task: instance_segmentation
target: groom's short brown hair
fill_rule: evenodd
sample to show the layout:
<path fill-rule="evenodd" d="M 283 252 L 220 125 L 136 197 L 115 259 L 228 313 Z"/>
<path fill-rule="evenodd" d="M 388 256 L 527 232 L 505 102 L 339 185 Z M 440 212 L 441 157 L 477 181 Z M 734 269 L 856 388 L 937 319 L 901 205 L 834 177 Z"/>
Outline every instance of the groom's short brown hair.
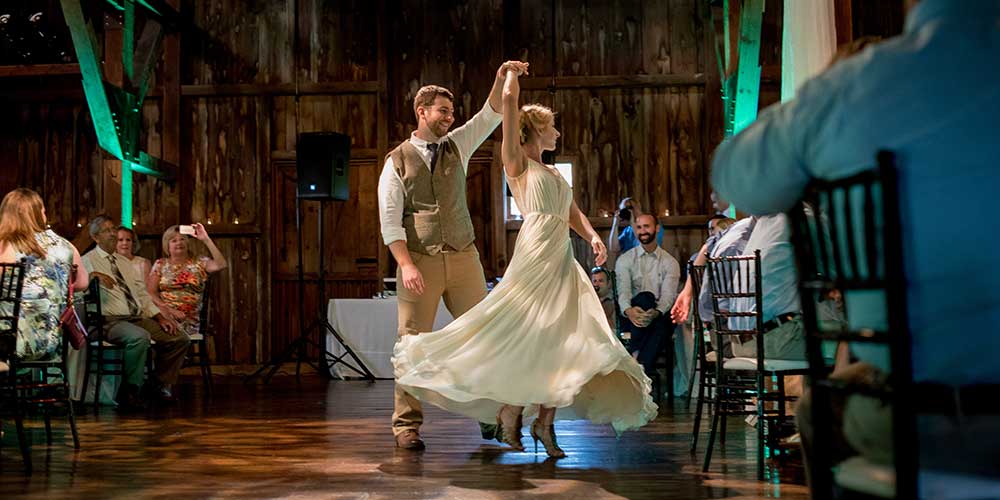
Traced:
<path fill-rule="evenodd" d="M 418 90 L 414 98 L 413 109 L 416 114 L 418 108 L 422 106 L 431 106 L 439 95 L 454 102 L 454 96 L 452 92 L 446 88 L 435 85 L 426 85 Z"/>

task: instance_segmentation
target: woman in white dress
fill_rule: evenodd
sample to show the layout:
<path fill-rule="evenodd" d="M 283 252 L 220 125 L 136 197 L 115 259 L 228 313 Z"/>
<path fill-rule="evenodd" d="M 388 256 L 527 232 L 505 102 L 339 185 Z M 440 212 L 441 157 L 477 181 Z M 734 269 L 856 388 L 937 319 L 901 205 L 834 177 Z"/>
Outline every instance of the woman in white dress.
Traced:
<path fill-rule="evenodd" d="M 655 417 L 657 409 L 650 396 L 651 381 L 610 330 L 600 302 L 584 269 L 574 259 L 568 231 L 572 229 L 591 243 L 599 265 L 606 259 L 606 248 L 584 214 L 576 207 L 569 185 L 554 168 L 541 164 L 541 152 L 554 149 L 560 133 L 555 129 L 553 112 L 537 103 L 518 109 L 519 91 L 517 71 L 508 71 L 504 92 L 502 159 L 510 187 L 524 218 L 513 255 L 503 279 L 483 301 L 440 331 L 401 337 L 394 350 L 393 361 L 397 383 L 415 397 L 455 413 L 466 415 L 485 423 L 498 423 L 497 439 L 521 451 L 521 417 L 536 417 L 530 428 L 536 447 L 540 440 L 551 457 L 566 456 L 556 443 L 553 420 L 587 419 L 595 423 L 610 423 L 617 433 L 642 426 Z"/>

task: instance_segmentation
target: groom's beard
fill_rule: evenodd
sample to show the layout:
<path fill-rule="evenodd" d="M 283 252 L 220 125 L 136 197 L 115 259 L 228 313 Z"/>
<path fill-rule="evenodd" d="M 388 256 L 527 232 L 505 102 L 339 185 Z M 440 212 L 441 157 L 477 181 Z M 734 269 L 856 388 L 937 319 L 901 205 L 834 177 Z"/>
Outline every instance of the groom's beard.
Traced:
<path fill-rule="evenodd" d="M 652 233 L 639 233 L 638 236 L 638 240 L 643 244 L 647 244 L 651 242 L 652 242 L 654 237 Z"/>

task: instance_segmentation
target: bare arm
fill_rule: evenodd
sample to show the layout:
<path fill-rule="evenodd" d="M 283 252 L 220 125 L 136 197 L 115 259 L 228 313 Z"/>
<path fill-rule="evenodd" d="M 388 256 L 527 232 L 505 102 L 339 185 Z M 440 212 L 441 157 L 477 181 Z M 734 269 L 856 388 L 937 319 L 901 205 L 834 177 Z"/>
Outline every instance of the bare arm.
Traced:
<path fill-rule="evenodd" d="M 421 273 L 414 263 L 407 248 L 406 241 L 402 240 L 397 240 L 387 245 L 390 251 L 400 268 L 403 281 L 402 285 L 407 289 L 419 295 L 424 292 L 424 281 Z"/>
<path fill-rule="evenodd" d="M 525 169 L 525 155 L 520 144 L 520 129 L 519 125 L 520 111 L 518 106 L 519 98 L 519 88 L 517 71 L 508 70 L 503 90 L 503 112 L 501 156 L 505 171 L 508 177 L 519 177 Z"/>
<path fill-rule="evenodd" d="M 577 205 L 573 200 L 570 210 L 568 225 L 579 235 L 590 242 L 595 256 L 595 265 L 601 266 L 607 261 L 607 250 L 603 242 L 600 237 L 593 228 L 585 214 L 584 215 Z"/>
<path fill-rule="evenodd" d="M 620 245 L 618 240 L 619 226 L 619 218 L 617 212 L 614 216 L 607 244 L 608 254 L 608 258 L 607 267 L 611 269 L 615 267 L 618 255 L 620 254 Z"/>
<path fill-rule="evenodd" d="M 226 268 L 228 264 L 225 258 L 213 242 L 202 224 L 197 223 L 193 225 L 195 232 L 195 237 L 204 243 L 211 255 L 211 260 L 209 260 L 206 266 L 206 272 L 213 273 Z"/>
<path fill-rule="evenodd" d="M 89 283 L 89 274 L 86 268 L 81 264 L 81 257 L 76 247 L 73 247 L 73 264 L 75 267 L 75 278 L 71 287 L 73 291 L 81 291 L 86 289 Z"/>

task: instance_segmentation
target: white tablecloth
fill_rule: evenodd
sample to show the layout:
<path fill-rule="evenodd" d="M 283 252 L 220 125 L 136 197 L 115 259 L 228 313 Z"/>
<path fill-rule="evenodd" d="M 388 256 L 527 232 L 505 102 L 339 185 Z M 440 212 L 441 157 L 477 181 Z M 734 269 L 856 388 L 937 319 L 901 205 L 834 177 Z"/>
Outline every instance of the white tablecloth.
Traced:
<path fill-rule="evenodd" d="M 328 305 L 328 321 L 340 334 L 346 342 L 377 378 L 393 379 L 393 370 L 391 362 L 392 351 L 397 338 L 398 320 L 397 299 L 393 297 L 382 299 L 331 299 Z M 433 329 L 440 329 L 453 320 L 442 300 L 439 304 Z M 331 333 L 326 338 L 326 349 L 337 356 L 345 353 Z M 332 367 L 332 374 L 336 376 L 360 377 L 359 374 L 341 364 Z M 354 364 L 351 357 L 347 356 L 344 360 Z"/>

